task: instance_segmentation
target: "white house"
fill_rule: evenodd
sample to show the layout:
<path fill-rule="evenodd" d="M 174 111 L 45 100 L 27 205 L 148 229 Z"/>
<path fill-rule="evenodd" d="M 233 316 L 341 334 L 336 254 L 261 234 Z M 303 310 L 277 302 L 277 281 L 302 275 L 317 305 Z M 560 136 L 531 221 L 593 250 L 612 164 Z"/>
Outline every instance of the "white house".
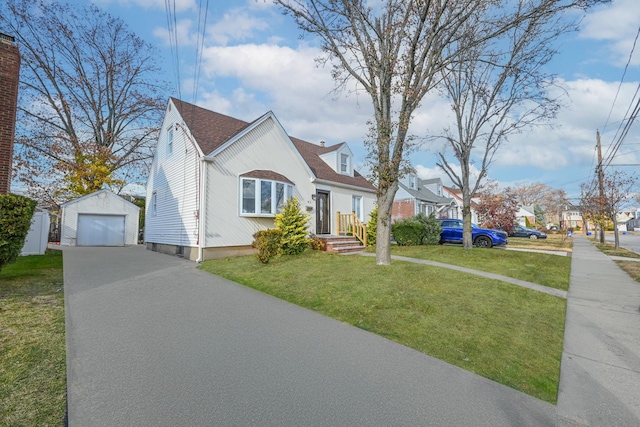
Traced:
<path fill-rule="evenodd" d="M 355 170 L 353 154 L 346 143 L 326 147 L 289 137 L 273 113 L 269 112 L 249 123 L 172 98 L 168 103 L 147 183 L 147 206 L 145 225 L 145 240 L 148 249 L 179 255 L 198 261 L 237 254 L 251 253 L 252 235 L 259 230 L 274 227 L 274 218 L 286 199 L 296 195 L 304 210 L 311 215 L 310 232 L 316 234 L 337 234 L 336 212 L 355 213 L 364 222 L 376 203 L 375 187 Z"/>
<path fill-rule="evenodd" d="M 62 216 L 60 244 L 70 246 L 121 246 L 138 244 L 139 207 L 108 190 L 101 190 L 68 202 L 61 205 Z"/>
<path fill-rule="evenodd" d="M 449 218 L 463 219 L 463 207 L 464 207 L 462 190 L 458 188 L 443 186 L 443 192 L 444 196 L 453 199 L 454 205 L 450 212 Z M 471 222 L 474 224 L 478 224 L 478 216 L 475 208 L 479 200 L 477 197 L 471 198 Z"/>

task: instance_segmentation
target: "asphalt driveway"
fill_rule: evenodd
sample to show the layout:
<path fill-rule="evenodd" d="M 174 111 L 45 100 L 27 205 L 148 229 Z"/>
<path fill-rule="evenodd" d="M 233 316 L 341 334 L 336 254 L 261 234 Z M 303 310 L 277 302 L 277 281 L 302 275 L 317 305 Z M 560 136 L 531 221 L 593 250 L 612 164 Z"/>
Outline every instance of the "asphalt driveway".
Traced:
<path fill-rule="evenodd" d="M 66 303 L 69 426 L 476 426 L 555 426 L 556 407 L 372 334 L 201 271 L 191 262 L 145 250 L 141 247 L 118 248 L 64 248 L 65 299 Z"/>

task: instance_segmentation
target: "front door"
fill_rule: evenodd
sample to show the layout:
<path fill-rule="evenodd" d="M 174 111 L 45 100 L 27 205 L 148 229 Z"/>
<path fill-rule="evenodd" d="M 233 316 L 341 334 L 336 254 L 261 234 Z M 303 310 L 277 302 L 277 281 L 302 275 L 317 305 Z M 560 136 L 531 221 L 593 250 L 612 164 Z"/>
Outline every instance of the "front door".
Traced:
<path fill-rule="evenodd" d="M 317 191 L 316 196 L 316 234 L 330 234 L 330 219 L 329 196 L 329 192 L 321 191 Z"/>

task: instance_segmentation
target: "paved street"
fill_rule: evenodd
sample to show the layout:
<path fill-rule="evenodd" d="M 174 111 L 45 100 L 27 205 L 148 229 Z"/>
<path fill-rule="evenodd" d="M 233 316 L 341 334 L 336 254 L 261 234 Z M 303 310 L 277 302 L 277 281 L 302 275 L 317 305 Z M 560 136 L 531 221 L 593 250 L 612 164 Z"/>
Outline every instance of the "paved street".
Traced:
<path fill-rule="evenodd" d="M 428 426 L 555 426 L 556 407 L 380 337 L 203 272 L 192 263 L 136 247 L 122 248 L 64 248 L 65 302 L 67 321 L 69 426 L 83 426 Z"/>
<path fill-rule="evenodd" d="M 628 232 L 624 234 L 620 231 L 619 236 L 620 246 L 640 254 L 640 232 Z M 614 243 L 615 239 L 614 234 L 605 234 L 605 238 L 608 243 Z"/>

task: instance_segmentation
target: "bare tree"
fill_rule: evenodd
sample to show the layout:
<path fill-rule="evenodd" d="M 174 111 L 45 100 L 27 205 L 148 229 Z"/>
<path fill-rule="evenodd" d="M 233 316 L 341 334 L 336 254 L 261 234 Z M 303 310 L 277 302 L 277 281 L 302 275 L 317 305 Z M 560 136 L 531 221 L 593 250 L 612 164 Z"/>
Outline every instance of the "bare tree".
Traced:
<path fill-rule="evenodd" d="M 487 24 L 478 16 L 467 22 L 460 43 L 474 47 L 458 50 L 458 58 L 442 71 L 442 91 L 451 104 L 455 125 L 444 129 L 443 134 L 435 136 L 446 140 L 451 152 L 446 149 L 440 151 L 438 165 L 462 191 L 464 228 L 463 241 L 465 249 L 472 249 L 471 210 L 471 200 L 479 189 L 496 152 L 510 135 L 537 124 L 547 123 L 554 118 L 559 107 L 558 101 L 549 97 L 548 90 L 555 80 L 544 68 L 556 53 L 553 43 L 559 35 L 575 29 L 575 25 L 560 13 L 564 8 L 574 6 L 569 2 L 540 0 L 535 2 L 527 1 L 505 2 L 505 6 L 510 5 L 514 6 L 513 15 L 519 19 L 498 37 L 488 38 L 484 36 L 487 32 L 496 32 L 491 25 L 505 26 L 499 19 L 496 24 Z M 471 163 L 479 170 L 477 177 L 473 183 L 470 173 Z M 475 43 L 478 38 L 486 40 L 481 44 Z M 459 172 L 457 166 L 452 160 L 459 162 Z"/>
<path fill-rule="evenodd" d="M 487 0 L 388 0 L 377 2 L 358 0 L 275 0 L 285 11 L 293 16 L 302 30 L 319 38 L 325 53 L 319 60 L 333 64 L 332 75 L 336 83 L 336 91 L 344 90 L 352 79 L 370 96 L 374 112 L 368 144 L 369 158 L 377 187 L 378 217 L 376 255 L 377 264 L 390 264 L 390 234 L 391 208 L 400 177 L 410 169 L 405 156 L 411 148 L 413 139 L 409 130 L 412 115 L 426 94 L 436 87 L 443 75 L 442 71 L 453 68 L 453 62 L 467 60 L 460 50 L 473 48 L 519 25 L 520 21 L 529 19 L 529 15 L 549 14 L 553 9 L 539 4 L 565 4 L 566 0 L 541 0 L 521 2 L 528 5 L 519 15 L 502 8 L 499 3 Z M 466 23 L 480 18 L 485 31 L 477 39 L 461 38 L 468 29 Z"/>
<path fill-rule="evenodd" d="M 513 186 L 512 189 L 519 203 L 524 206 L 533 206 L 538 205 L 544 210 L 547 222 L 551 218 L 555 221 L 559 221 L 559 217 L 563 209 L 568 203 L 568 198 L 566 192 L 562 189 L 555 189 L 543 183 L 536 182 L 534 183 L 520 183 Z"/>
<path fill-rule="evenodd" d="M 146 171 L 145 163 L 150 157 L 165 103 L 164 84 L 157 79 L 158 67 L 154 49 L 128 29 L 122 20 L 111 16 L 92 5 L 83 7 L 42 0 L 8 0 L 0 19 L 0 27 L 16 37 L 22 58 L 16 153 L 18 179 L 28 187 L 29 194 L 46 202 L 58 203 L 69 197 L 89 193 L 106 185 L 117 191 L 126 183 L 141 180 Z"/>
<path fill-rule="evenodd" d="M 609 220 L 613 223 L 615 248 L 619 249 L 619 237 L 618 230 L 617 215 L 624 207 L 626 202 L 633 199 L 633 195 L 632 190 L 637 186 L 638 178 L 636 175 L 629 175 L 620 171 L 614 171 L 613 173 L 607 174 L 604 178 L 603 184 L 604 194 L 600 194 L 599 187 L 593 184 L 585 184 L 581 185 L 582 191 L 581 203 L 580 207 L 583 215 L 592 220 L 600 224 L 600 242 L 604 244 L 604 238 L 605 220 Z"/>

